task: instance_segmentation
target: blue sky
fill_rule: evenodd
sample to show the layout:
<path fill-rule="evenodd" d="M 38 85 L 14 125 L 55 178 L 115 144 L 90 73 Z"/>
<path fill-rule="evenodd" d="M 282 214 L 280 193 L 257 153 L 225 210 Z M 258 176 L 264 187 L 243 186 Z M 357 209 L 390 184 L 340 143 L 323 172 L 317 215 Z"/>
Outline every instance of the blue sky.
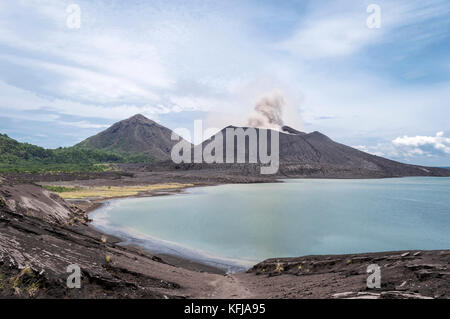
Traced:
<path fill-rule="evenodd" d="M 0 0 L 0 131 L 20 140 L 47 147 L 70 146 L 122 119 L 140 113 L 171 128 L 192 127 L 194 119 L 203 119 L 206 127 L 221 128 L 230 124 L 245 125 L 256 99 L 275 90 L 282 92 L 287 103 L 283 111 L 285 123 L 307 132 L 319 130 L 337 141 L 379 155 L 406 162 L 450 167 L 450 1 L 403 1 L 399 0 L 379 1 L 254 1 L 238 0 L 216 1 L 114 1 L 100 1 Z M 81 8 L 81 27 L 73 30 L 67 26 L 67 7 L 74 2 Z M 366 22 L 369 14 L 366 10 L 372 2 L 381 8 L 381 28 L 368 28 Z"/>

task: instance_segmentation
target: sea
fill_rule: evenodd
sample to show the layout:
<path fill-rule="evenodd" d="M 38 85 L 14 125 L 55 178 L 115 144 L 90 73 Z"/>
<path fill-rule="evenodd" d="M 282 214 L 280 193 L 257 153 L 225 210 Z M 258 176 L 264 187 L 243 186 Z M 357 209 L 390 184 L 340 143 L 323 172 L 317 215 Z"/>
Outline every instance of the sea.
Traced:
<path fill-rule="evenodd" d="M 219 267 L 231 272 L 244 270 L 258 262 L 268 258 L 295 257 L 308 255 L 339 254 L 403 250 L 450 249 L 450 177 L 409 177 L 407 178 L 339 180 L 335 179 L 287 179 L 280 183 L 246 184 L 236 184 L 191 188 L 180 194 L 165 196 L 111 200 L 90 215 L 96 228 L 108 233 L 124 237 L 124 244 L 138 245 L 153 252 L 171 254 Z"/>

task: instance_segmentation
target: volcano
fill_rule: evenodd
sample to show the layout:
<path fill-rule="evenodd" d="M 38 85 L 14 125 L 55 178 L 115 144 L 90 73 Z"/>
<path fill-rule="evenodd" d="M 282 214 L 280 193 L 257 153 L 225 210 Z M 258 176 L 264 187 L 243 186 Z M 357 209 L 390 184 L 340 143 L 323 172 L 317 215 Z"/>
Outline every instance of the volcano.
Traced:
<path fill-rule="evenodd" d="M 94 136 L 90 137 L 75 146 L 80 147 L 110 151 L 114 151 L 130 153 L 145 154 L 157 161 L 169 160 L 172 147 L 178 142 L 171 139 L 173 131 L 151 120 L 140 114 L 138 114 L 132 117 L 114 124 L 107 129 Z"/>
<path fill-rule="evenodd" d="M 369 178 L 415 176 L 450 176 L 450 170 L 439 168 L 406 164 L 363 152 L 354 148 L 336 142 L 327 136 L 317 131 L 310 133 L 302 132 L 284 125 L 279 133 L 279 157 L 280 167 L 277 175 L 286 176 L 336 178 Z M 139 114 L 127 119 L 116 123 L 106 130 L 81 142 L 77 147 L 133 153 L 146 154 L 157 162 L 171 163 L 171 155 L 172 147 L 180 141 L 171 141 L 173 131 Z M 239 167 L 247 174 L 254 171 L 247 168 L 253 165 L 243 163 L 234 165 L 215 163 L 217 164 L 205 164 L 201 163 L 197 165 L 184 165 L 191 168 L 202 168 L 202 164 L 209 168 L 213 167 L 223 170 Z M 226 159 L 226 136 L 225 132 L 226 128 L 240 129 L 233 126 L 229 126 L 219 132 L 223 137 L 223 155 Z M 192 151 L 196 148 L 204 148 L 213 140 L 213 136 L 199 145 L 194 146 L 187 142 Z M 245 158 L 248 159 L 249 148 L 248 137 L 245 146 Z M 268 129 L 268 137 L 272 135 L 275 131 Z M 235 142 L 234 155 L 238 152 Z M 247 127 L 242 127 L 243 131 L 247 131 Z M 259 130 L 257 127 L 256 132 L 259 137 Z"/>

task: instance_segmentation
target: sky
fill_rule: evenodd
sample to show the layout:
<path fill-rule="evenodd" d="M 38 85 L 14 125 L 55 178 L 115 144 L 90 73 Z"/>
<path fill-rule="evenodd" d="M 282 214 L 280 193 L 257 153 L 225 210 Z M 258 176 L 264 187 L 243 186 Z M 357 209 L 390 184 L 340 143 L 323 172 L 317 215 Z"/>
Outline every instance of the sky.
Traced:
<path fill-rule="evenodd" d="M 101 1 L 0 0 L 0 132 L 18 140 L 50 148 L 73 145 L 105 129 L 113 123 L 139 113 L 170 128 L 192 128 L 194 120 L 203 120 L 204 128 L 222 128 L 229 125 L 245 125 L 254 111 L 255 102 L 267 94 L 280 91 L 286 102 L 283 112 L 284 123 L 307 132 L 320 131 L 334 140 L 370 153 L 409 163 L 436 166 L 450 166 L 450 4 L 447 0 L 414 1 L 390 0 L 307 1 L 231 0 L 222 1 L 178 0 L 105 0 Z"/>

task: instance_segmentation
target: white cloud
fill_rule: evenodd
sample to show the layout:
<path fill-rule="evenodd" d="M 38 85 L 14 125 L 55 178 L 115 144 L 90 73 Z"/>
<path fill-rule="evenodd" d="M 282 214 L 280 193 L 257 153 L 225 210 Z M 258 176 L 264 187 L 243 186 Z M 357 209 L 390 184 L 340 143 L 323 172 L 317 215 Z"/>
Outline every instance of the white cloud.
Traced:
<path fill-rule="evenodd" d="M 23 66 L 28 66 L 34 69 L 50 71 L 53 76 L 59 75 L 62 77 L 59 83 L 51 87 L 46 87 L 47 90 L 74 100 L 82 100 L 100 103 L 101 104 L 121 101 L 125 99 L 127 100 L 150 101 L 159 101 L 159 96 L 145 89 L 126 79 L 112 76 L 107 73 L 97 72 L 88 69 L 24 58 L 19 58 L 8 55 L 0 55 L 0 59 L 5 60 Z"/>
<path fill-rule="evenodd" d="M 122 21 L 115 21 L 116 17 L 107 14 L 118 14 L 102 4 L 98 6 L 81 2 L 83 25 L 77 32 L 65 28 L 65 3 L 22 1 L 18 5 L 8 4 L 0 20 L 0 44 L 15 48 L 20 54 L 1 53 L 0 61 L 10 63 L 10 69 L 17 67 L 30 69 L 30 73 L 39 74 L 40 81 L 34 88 L 22 87 L 20 83 L 9 84 L 9 93 L 5 82 L 2 90 L 13 104 L 3 100 L 0 107 L 16 107 L 20 109 L 38 109 L 44 107 L 53 109 L 63 114 L 121 119 L 133 112 L 152 115 L 172 112 L 219 109 L 223 110 L 232 106 L 229 89 L 239 74 L 229 75 L 230 67 L 242 69 L 258 60 L 258 50 L 254 47 L 255 54 L 240 51 L 245 47 L 250 48 L 240 34 L 243 30 L 238 28 L 237 21 L 231 22 L 217 13 L 202 14 L 200 20 L 196 12 L 188 13 L 181 7 L 169 5 L 158 7 L 162 4 L 144 5 L 148 18 L 132 24 L 139 32 L 123 28 L 122 24 L 131 18 L 127 17 Z M 22 13 L 30 18 L 25 29 L 15 27 L 17 22 L 9 16 Z M 190 92 L 190 88 L 177 85 L 182 81 L 189 82 L 192 87 L 197 83 L 202 86 L 202 91 Z M 40 19 L 50 23 L 35 28 L 30 26 Z M 131 13 L 138 16 L 142 13 Z M 211 23 L 217 27 L 211 28 Z"/>
<path fill-rule="evenodd" d="M 158 101 L 160 96 L 160 90 L 167 90 L 173 87 L 174 81 L 155 47 L 143 39 L 136 38 L 136 33 L 131 38 L 126 30 L 114 27 L 99 27 L 88 17 L 96 11 L 92 5 L 83 4 L 82 17 L 90 22 L 77 31 L 69 30 L 65 24 L 66 14 L 65 7 L 71 2 L 41 1 L 21 1 L 17 3 L 8 3 L 0 14 L 0 44 L 15 50 L 14 54 L 3 53 L 0 59 L 13 65 L 29 68 L 31 72 L 40 74 L 43 83 L 37 83 L 36 91 L 45 87 L 47 80 L 52 86 L 45 91 L 54 92 L 56 96 L 79 101 L 88 101 L 95 104 L 112 103 L 148 103 Z M 25 22 L 19 25 L 14 16 L 18 16 Z M 98 16 L 102 16 L 102 12 L 98 11 Z"/>
<path fill-rule="evenodd" d="M 446 36 L 447 32 L 435 26 L 430 29 L 426 29 L 419 24 L 436 22 L 450 12 L 450 7 L 446 0 L 437 0 L 428 2 L 411 0 L 386 1 L 380 0 L 374 3 L 381 7 L 381 23 L 380 28 L 373 29 L 367 28 L 366 19 L 371 14 L 366 12 L 366 8 L 371 2 L 359 2 L 349 6 L 346 1 L 337 1 L 332 4 L 318 6 L 307 16 L 300 20 L 298 27 L 287 39 L 277 43 L 277 47 L 299 57 L 310 59 L 317 59 L 350 56 L 371 45 L 384 42 L 391 43 L 400 40 L 409 41 L 415 46 L 425 45 L 429 41 Z M 417 32 L 418 28 L 422 32 Z"/>
<path fill-rule="evenodd" d="M 294 54 L 307 58 L 317 58 L 341 56 L 353 54 L 363 47 L 374 42 L 381 37 L 383 31 L 370 29 L 365 26 L 363 17 L 356 15 L 357 16 L 337 17 L 329 17 L 319 20 L 314 20 L 303 26 L 296 31 L 292 37 L 278 44 L 280 48 Z"/>
<path fill-rule="evenodd" d="M 443 132 L 439 132 L 434 136 L 417 136 L 411 137 L 407 136 L 399 137 L 392 141 L 395 146 L 404 147 L 402 146 L 410 147 L 414 147 L 414 150 L 416 153 L 425 152 L 420 149 L 426 147 L 430 147 L 434 149 L 439 152 L 443 152 L 450 155 L 450 138 L 445 137 Z"/>
<path fill-rule="evenodd" d="M 111 120 L 121 120 L 136 114 L 140 113 L 154 119 L 160 114 L 180 111 L 179 107 L 172 105 L 166 106 L 158 103 L 137 105 L 121 103 L 109 106 L 105 106 L 88 103 L 83 103 L 68 99 L 60 98 L 51 98 L 39 95 L 20 88 L 18 88 L 0 81 L 0 96 L 2 96 L 0 103 L 0 109 L 2 112 L 2 116 L 13 118 L 18 118 L 34 120 L 38 118 L 45 118 L 57 119 L 58 115 L 46 115 L 38 116 L 35 114 L 31 115 L 26 115 L 28 111 L 46 110 L 48 112 L 54 112 L 58 114 L 70 115 L 80 117 L 100 118 Z"/>
<path fill-rule="evenodd" d="M 108 125 L 103 125 L 99 124 L 91 123 L 87 121 L 79 121 L 75 122 L 65 121 L 57 121 L 58 124 L 62 125 L 66 125 L 80 128 L 85 129 L 92 129 L 90 128 L 97 129 L 106 128 L 110 126 Z"/>
<path fill-rule="evenodd" d="M 450 138 L 444 136 L 444 132 L 439 132 L 434 136 L 404 136 L 396 138 L 390 142 L 385 142 L 370 146 L 364 145 L 358 145 L 353 147 L 363 151 L 375 155 L 401 160 L 407 160 L 411 158 L 420 158 L 441 156 L 443 154 L 450 154 Z"/>

